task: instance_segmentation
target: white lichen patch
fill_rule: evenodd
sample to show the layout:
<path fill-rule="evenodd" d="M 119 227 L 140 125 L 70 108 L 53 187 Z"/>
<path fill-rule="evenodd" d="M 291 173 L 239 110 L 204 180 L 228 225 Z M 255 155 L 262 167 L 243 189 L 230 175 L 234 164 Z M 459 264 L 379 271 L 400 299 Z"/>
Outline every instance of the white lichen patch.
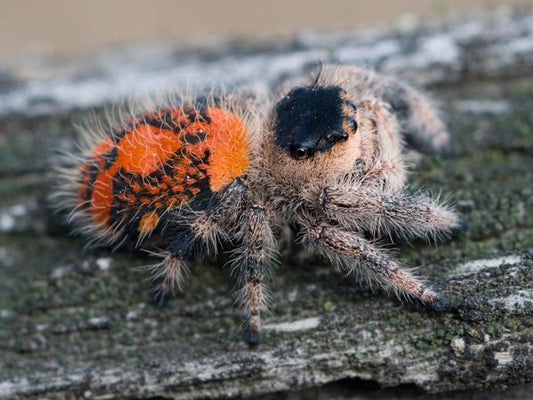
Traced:
<path fill-rule="evenodd" d="M 97 317 L 93 317 L 88 320 L 88 323 L 90 327 L 97 328 L 102 328 L 106 327 L 109 323 L 111 319 L 107 316 L 99 316 Z"/>
<path fill-rule="evenodd" d="M 109 369 L 105 370 L 103 374 L 99 375 L 103 385 L 111 385 L 120 382 L 122 378 L 123 372 L 120 368 L 115 368 L 117 369 Z"/>
<path fill-rule="evenodd" d="M 27 207 L 21 204 L 15 204 L 9 208 L 11 215 L 13 215 L 15 217 L 19 217 L 24 215 L 27 213 L 28 209 Z"/>
<path fill-rule="evenodd" d="M 10 250 L 9 251 L 7 247 L 0 247 L 0 265 L 2 265 L 6 267 L 12 267 L 16 264 L 16 259 Z"/>
<path fill-rule="evenodd" d="M 100 257 L 102 258 L 98 258 L 95 262 L 98 267 L 101 271 L 108 271 L 110 267 L 111 263 L 111 258 L 107 257 Z"/>
<path fill-rule="evenodd" d="M 453 351 L 456 356 L 459 356 L 463 354 L 465 349 L 465 341 L 463 338 L 459 337 L 454 337 L 451 341 L 450 345 L 451 345 Z"/>
<path fill-rule="evenodd" d="M 72 269 L 73 268 L 69 265 L 62 265 L 53 269 L 50 275 L 52 279 L 61 279 L 69 273 Z"/>
<path fill-rule="evenodd" d="M 458 111 L 467 113 L 480 114 L 489 114 L 498 115 L 505 114 L 511 111 L 512 107 L 510 102 L 506 100 L 490 100 L 470 99 L 465 100 L 461 100 L 456 103 L 456 107 Z"/>
<path fill-rule="evenodd" d="M 354 62 L 373 65 L 383 59 L 390 57 L 400 52 L 401 48 L 398 40 L 394 39 L 389 40 L 384 40 L 376 44 L 357 46 L 348 46 L 338 49 L 335 53 L 335 58 L 341 63 L 352 63 Z"/>
<path fill-rule="evenodd" d="M 13 230 L 15 226 L 15 219 L 12 215 L 2 213 L 1 215 L 0 213 L 0 231 L 5 232 L 9 232 Z"/>
<path fill-rule="evenodd" d="M 403 378 L 403 382 L 416 383 L 414 384 L 422 385 L 426 382 L 429 382 L 438 379 L 438 374 L 436 370 L 436 366 L 432 363 L 428 362 L 422 362 L 414 366 L 406 371 L 405 375 Z"/>
<path fill-rule="evenodd" d="M 431 65 L 450 65 L 456 63 L 459 59 L 460 52 L 457 45 L 450 36 L 443 34 L 438 34 L 424 39 L 420 41 L 417 51 L 402 57 L 393 57 L 387 60 L 385 64 L 385 70 L 390 71 L 396 71 L 404 69 L 413 68 L 421 69 Z"/>
<path fill-rule="evenodd" d="M 27 214 L 29 210 L 27 206 L 22 204 L 16 204 L 11 206 L 0 209 L 0 231 L 5 232 L 9 232 L 13 230 L 16 226 L 17 217 L 18 218 L 22 217 Z"/>
<path fill-rule="evenodd" d="M 17 389 L 26 387 L 30 384 L 28 379 L 26 378 L 22 378 L 17 382 L 4 381 L 0 382 L 0 396 L 4 397 L 5 396 L 9 396 L 16 392 Z"/>
<path fill-rule="evenodd" d="M 30 225 L 36 230 L 36 225 L 28 220 L 28 215 L 38 207 L 36 201 L 32 200 L 25 203 L 14 204 L 0 209 L 0 232 L 8 233 L 21 230 Z"/>
<path fill-rule="evenodd" d="M 485 269 L 496 268 L 502 265 L 514 265 L 520 263 L 523 257 L 516 255 L 502 257 L 489 259 L 482 259 L 474 260 L 458 265 L 456 269 L 453 271 L 452 275 L 466 275 L 476 273 Z"/>
<path fill-rule="evenodd" d="M 497 297 L 493 299 L 489 300 L 489 303 L 494 305 L 499 304 L 503 305 L 506 310 L 511 311 L 523 308 L 528 304 L 533 305 L 533 289 L 526 289 L 524 290 L 520 290 L 508 296 L 504 297 Z"/>
<path fill-rule="evenodd" d="M 20 394 L 31 393 L 37 393 L 45 390 L 50 385 L 53 387 L 66 387 L 82 383 L 88 374 L 86 373 L 72 373 L 61 376 L 54 376 L 51 378 L 43 379 L 43 375 L 38 375 L 31 380 L 26 377 L 16 378 L 12 378 L 8 380 L 0 381 L 0 398 L 15 398 L 14 393 Z"/>
<path fill-rule="evenodd" d="M 143 303 L 140 303 L 134 308 L 128 311 L 126 315 L 126 319 L 129 320 L 135 320 L 139 318 L 142 314 L 146 307 L 147 306 Z"/>
<path fill-rule="evenodd" d="M 458 59 L 459 53 L 459 49 L 450 36 L 444 34 L 436 35 L 425 39 L 421 46 L 421 56 L 424 65 L 435 63 L 441 63 L 445 64 L 454 62 Z"/>
<path fill-rule="evenodd" d="M 503 366 L 513 361 L 513 357 L 511 353 L 508 351 L 502 351 L 500 352 L 495 352 L 494 355 L 494 359 L 498 362 L 498 366 Z"/>
<path fill-rule="evenodd" d="M 494 45 L 489 47 L 489 51 L 493 56 L 498 57 L 501 63 L 508 64 L 512 63 L 516 58 L 522 57 L 525 55 L 530 55 L 533 51 L 533 43 L 530 38 L 526 36 L 527 37 L 518 37 L 511 40 L 503 47 L 497 50 L 500 46 Z"/>
<path fill-rule="evenodd" d="M 394 359 L 403 354 L 405 350 L 403 346 L 399 344 L 394 340 L 386 341 L 382 346 L 379 346 L 379 350 L 377 354 L 380 359 Z"/>
<path fill-rule="evenodd" d="M 291 322 L 287 322 L 275 324 L 268 324 L 263 326 L 263 330 L 271 330 L 279 332 L 292 332 L 308 330 L 313 329 L 319 326 L 320 322 L 320 318 L 318 317 L 308 318 Z"/>

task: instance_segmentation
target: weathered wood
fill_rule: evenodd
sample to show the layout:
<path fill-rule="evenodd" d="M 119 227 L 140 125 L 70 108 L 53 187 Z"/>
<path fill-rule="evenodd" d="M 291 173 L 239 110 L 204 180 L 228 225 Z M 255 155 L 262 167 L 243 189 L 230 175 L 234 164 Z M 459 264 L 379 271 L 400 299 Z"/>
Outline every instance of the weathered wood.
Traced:
<path fill-rule="evenodd" d="M 443 85 L 461 82 L 467 79 L 516 77 L 529 74 L 533 67 L 533 17 L 531 13 L 518 11 L 512 15 L 465 21 L 461 23 L 417 24 L 385 32 L 373 30 L 328 34 L 305 33 L 273 42 L 215 42 L 201 49 L 189 49 L 166 43 L 150 46 L 134 46 L 108 49 L 71 59 L 45 58 L 34 64 L 23 62 L 14 71 L 6 70 L 0 80 L 0 87 L 5 89 L 0 95 L 0 117 L 20 112 L 25 115 L 43 115 L 71 109 L 99 106 L 134 95 L 192 87 L 210 86 L 214 83 L 228 87 L 236 85 L 256 91 L 269 91 L 280 78 L 299 73 L 319 63 L 354 63 L 401 76 L 412 82 L 424 85 Z"/>
<path fill-rule="evenodd" d="M 207 50 L 204 58 L 179 48 L 116 50 L 104 52 L 98 60 L 67 60 L 54 81 L 30 80 L 0 87 L 0 109 L 3 116 L 0 132 L 0 397 L 170 397 L 188 399 L 211 397 L 250 396 L 316 386 L 353 377 L 385 386 L 412 384 L 431 392 L 510 386 L 533 380 L 533 141 L 533 78 L 533 14 L 519 16 L 454 24 L 444 27 L 420 27 L 412 32 L 302 36 L 273 44 L 226 44 Z M 52 183 L 44 178 L 53 157 L 49 149 L 72 146 L 73 125 L 86 115 L 85 107 L 99 107 L 132 91 L 153 90 L 153 86 L 203 81 L 206 75 L 230 86 L 239 82 L 259 90 L 270 90 L 277 78 L 304 70 L 315 60 L 367 63 L 384 71 L 400 73 L 414 82 L 433 85 L 434 96 L 442 101 L 456 148 L 456 158 L 424 157 L 413 174 L 413 189 L 421 186 L 453 198 L 468 222 L 468 230 L 437 247 L 423 243 L 401 244 L 397 253 L 405 265 L 422 265 L 421 272 L 451 299 L 457 310 L 441 315 L 431 314 L 353 284 L 320 260 L 288 253 L 273 276 L 273 305 L 265 320 L 264 344 L 252 351 L 245 346 L 239 326 L 241 317 L 230 296 L 233 286 L 228 269 L 214 263 L 194 267 L 185 290 L 162 311 L 153 308 L 148 302 L 148 272 L 136 267 L 156 262 L 140 254 L 83 249 L 84 239 L 68 237 L 68 231 L 48 209 L 46 198 Z M 160 56 L 159 68 L 143 62 L 150 51 Z"/>

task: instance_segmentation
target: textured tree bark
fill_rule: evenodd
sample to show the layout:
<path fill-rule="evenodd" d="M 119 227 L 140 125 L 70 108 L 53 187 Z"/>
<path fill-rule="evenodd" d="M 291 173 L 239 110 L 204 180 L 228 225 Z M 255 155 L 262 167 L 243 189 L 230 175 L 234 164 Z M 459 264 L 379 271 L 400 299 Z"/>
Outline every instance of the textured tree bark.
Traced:
<path fill-rule="evenodd" d="M 257 395 L 296 390 L 354 378 L 390 387 L 413 385 L 430 392 L 495 388 L 524 384 L 533 380 L 533 175 L 533 14 L 516 15 L 455 23 L 444 26 L 421 26 L 411 31 L 304 35 L 271 43 L 230 43 L 196 51 L 175 47 L 115 49 L 66 61 L 61 68 L 21 66 L 21 71 L 3 73 L 0 86 L 0 382 L 0 398 L 44 397 L 145 398 L 158 396 L 185 399 Z M 207 83 L 206 76 L 230 87 L 238 83 L 251 90 L 268 91 L 282 77 L 308 70 L 317 61 L 365 64 L 420 85 L 429 85 L 434 97 L 440 100 L 456 147 L 454 159 L 424 155 L 412 173 L 413 189 L 423 187 L 452 198 L 469 225 L 466 231 L 436 246 L 419 242 L 398 244 L 398 255 L 405 265 L 416 266 L 451 300 L 455 310 L 441 315 L 427 313 L 411 305 L 403 305 L 381 292 L 359 287 L 318 259 L 285 253 L 271 283 L 274 296 L 270 313 L 265 316 L 263 345 L 251 350 L 242 341 L 239 310 L 232 304 L 230 271 L 214 262 L 195 266 L 185 288 L 162 312 L 149 305 L 149 273 L 138 267 L 157 261 L 141 254 L 84 249 L 84 238 L 72 238 L 49 208 L 48 194 L 53 191 L 53 180 L 46 176 L 55 157 L 53 149 L 72 147 L 74 132 L 72 124 L 82 120 L 90 107 L 99 110 L 109 102 L 134 93 L 150 92 L 159 87 Z M 48 79 L 23 79 L 37 71 Z M 143 61 L 158 56 L 158 68 Z"/>

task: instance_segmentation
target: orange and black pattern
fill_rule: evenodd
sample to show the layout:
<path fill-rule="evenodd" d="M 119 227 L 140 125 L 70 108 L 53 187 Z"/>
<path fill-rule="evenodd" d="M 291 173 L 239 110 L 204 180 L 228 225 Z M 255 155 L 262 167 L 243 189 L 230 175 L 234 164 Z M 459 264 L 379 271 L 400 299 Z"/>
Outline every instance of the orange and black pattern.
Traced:
<path fill-rule="evenodd" d="M 221 191 L 238 176 L 246 172 L 249 156 L 247 130 L 244 122 L 235 114 L 222 108 L 205 106 L 201 108 L 186 106 L 163 108 L 145 113 L 122 124 L 120 128 L 114 129 L 93 148 L 88 159 L 81 167 L 77 202 L 88 212 L 92 221 L 101 228 L 111 228 L 130 237 L 141 237 L 161 231 L 165 225 L 165 217 L 182 209 L 185 205 L 189 208 L 204 208 L 213 196 Z"/>

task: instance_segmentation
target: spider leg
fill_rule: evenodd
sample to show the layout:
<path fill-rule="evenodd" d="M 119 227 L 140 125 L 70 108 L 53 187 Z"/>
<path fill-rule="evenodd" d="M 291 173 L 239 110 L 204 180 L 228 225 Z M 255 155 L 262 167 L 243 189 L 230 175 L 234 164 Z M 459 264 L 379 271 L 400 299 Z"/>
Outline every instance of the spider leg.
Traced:
<path fill-rule="evenodd" d="M 239 276 L 239 284 L 241 288 L 239 292 L 239 298 L 244 308 L 247 321 L 247 329 L 245 339 L 249 345 L 254 346 L 260 344 L 260 312 L 265 309 L 267 293 L 266 281 L 268 277 L 268 266 L 275 254 L 275 240 L 268 219 L 267 211 L 264 207 L 256 205 L 249 209 L 245 216 L 245 220 L 241 231 L 242 245 L 236 250 L 233 264 Z"/>
<path fill-rule="evenodd" d="M 218 242 L 224 234 L 221 228 L 221 223 L 227 218 L 235 214 L 240 207 L 242 199 L 247 187 L 243 178 L 237 176 L 228 186 L 217 200 L 217 201 L 205 210 L 187 212 L 183 215 L 178 215 L 166 235 L 169 239 L 169 243 L 166 248 L 165 257 L 162 262 L 153 267 L 153 300 L 155 304 L 161 307 L 165 305 L 171 292 L 176 288 L 181 288 L 184 273 L 188 268 L 188 264 L 201 256 L 215 251 Z"/>
<path fill-rule="evenodd" d="M 400 296 L 416 299 L 429 309 L 440 312 L 445 311 L 448 307 L 448 300 L 424 284 L 415 276 L 408 271 L 401 268 L 399 264 L 385 252 L 373 244 L 352 232 L 346 231 L 328 224 L 323 223 L 316 226 L 308 228 L 308 236 L 319 248 L 323 254 L 349 273 L 366 272 L 370 278 L 378 281 L 392 289 Z"/>
<path fill-rule="evenodd" d="M 459 215 L 426 196 L 419 194 L 410 194 L 404 191 L 398 192 L 387 192 L 374 188 L 364 188 L 357 186 L 342 187 L 338 186 L 324 187 L 319 198 L 321 208 L 329 218 L 339 221 L 345 226 L 358 227 L 377 235 L 394 233 L 398 232 L 406 236 L 431 237 L 436 237 L 441 233 L 448 233 L 462 225 L 462 221 Z"/>
<path fill-rule="evenodd" d="M 403 162 L 402 149 L 403 149 L 400 132 L 400 126 L 398 120 L 385 103 L 377 100 L 373 99 L 361 102 L 358 106 L 358 120 L 361 142 L 359 147 L 360 155 L 354 166 L 354 173 L 363 181 L 378 185 L 388 190 L 397 190 L 404 186 L 407 176 L 405 163 Z"/>
<path fill-rule="evenodd" d="M 407 142 L 420 150 L 428 150 L 446 152 L 450 150 L 450 138 L 436 108 L 432 99 L 421 91 L 397 79 L 389 78 L 368 70 L 352 66 L 343 66 L 339 67 L 326 67 L 320 83 L 329 84 L 328 78 L 332 75 L 347 85 L 353 85 L 356 91 L 361 91 L 363 95 L 367 89 L 371 97 L 376 97 L 387 103 L 400 125 L 401 131 Z"/>
<path fill-rule="evenodd" d="M 400 123 L 401 130 L 408 144 L 416 149 L 426 151 L 436 151 L 446 153 L 451 152 L 451 145 L 449 136 L 443 123 L 439 117 L 438 113 L 431 100 L 428 96 L 410 86 L 392 79 L 387 79 L 382 82 L 375 82 L 375 89 L 378 95 L 382 96 L 383 100 L 390 104 L 392 110 L 398 119 Z"/>

